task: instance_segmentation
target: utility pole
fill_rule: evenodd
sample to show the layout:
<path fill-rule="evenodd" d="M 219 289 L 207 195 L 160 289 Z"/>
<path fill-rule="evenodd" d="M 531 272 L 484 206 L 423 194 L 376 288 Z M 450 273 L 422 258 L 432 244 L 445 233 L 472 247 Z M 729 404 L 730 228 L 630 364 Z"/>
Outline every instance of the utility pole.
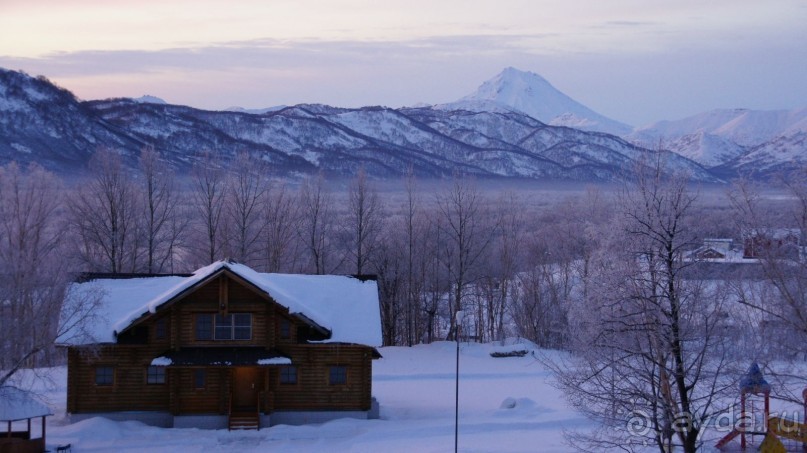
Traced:
<path fill-rule="evenodd" d="M 462 320 L 464 314 L 461 310 L 457 310 L 455 317 L 456 330 L 455 334 L 456 346 L 456 360 L 455 395 L 455 421 L 454 444 L 454 452 L 458 453 L 458 414 L 459 392 L 459 363 L 460 341 L 460 335 Z"/>

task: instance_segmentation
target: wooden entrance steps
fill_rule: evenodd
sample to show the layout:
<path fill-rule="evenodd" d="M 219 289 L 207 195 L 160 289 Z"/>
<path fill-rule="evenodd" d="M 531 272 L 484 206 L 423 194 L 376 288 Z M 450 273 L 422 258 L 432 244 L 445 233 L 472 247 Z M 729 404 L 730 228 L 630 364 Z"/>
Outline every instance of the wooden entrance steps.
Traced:
<path fill-rule="evenodd" d="M 232 412 L 229 417 L 228 430 L 248 430 L 252 429 L 256 430 L 260 430 L 260 417 L 258 413 L 254 412 Z"/>

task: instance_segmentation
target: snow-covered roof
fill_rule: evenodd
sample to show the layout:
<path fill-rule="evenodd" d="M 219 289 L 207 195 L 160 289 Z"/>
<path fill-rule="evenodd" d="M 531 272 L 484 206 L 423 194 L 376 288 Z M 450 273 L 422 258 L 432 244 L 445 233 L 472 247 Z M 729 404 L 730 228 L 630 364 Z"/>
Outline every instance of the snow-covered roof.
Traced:
<path fill-rule="evenodd" d="M 224 270 L 230 271 L 248 282 L 286 308 L 291 313 L 308 319 L 331 332 L 331 337 L 324 342 L 335 343 L 353 343 L 380 347 L 382 343 L 377 283 L 371 280 L 366 281 L 349 276 L 260 273 L 244 265 L 227 261 L 218 261 L 198 270 L 188 277 L 169 276 L 120 279 L 98 279 L 72 285 L 70 291 L 103 291 L 102 307 L 94 324 L 90 327 L 92 339 L 74 342 L 68 344 L 110 343 L 115 341 L 115 335 L 127 328 L 144 315 L 156 312 L 160 306 L 178 296 L 195 285 Z"/>
<path fill-rule="evenodd" d="M 0 387 L 0 422 L 15 421 L 44 416 L 53 415 L 48 407 L 35 399 L 29 393 L 12 386 Z"/>

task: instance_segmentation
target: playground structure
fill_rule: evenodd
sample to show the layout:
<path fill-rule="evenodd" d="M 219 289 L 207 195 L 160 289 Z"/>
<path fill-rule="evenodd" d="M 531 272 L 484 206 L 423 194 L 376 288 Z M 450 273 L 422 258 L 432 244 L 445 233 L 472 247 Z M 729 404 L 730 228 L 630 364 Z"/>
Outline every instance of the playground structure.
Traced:
<path fill-rule="evenodd" d="M 740 423 L 728 434 L 718 441 L 716 448 L 723 450 L 736 438 L 740 437 L 740 450 L 745 452 L 748 446 L 747 436 L 763 435 L 765 440 L 759 445 L 759 451 L 766 452 L 783 452 L 787 451 L 780 439 L 786 439 L 802 443 L 801 451 L 807 452 L 807 387 L 802 393 L 804 414 L 803 423 L 779 417 L 770 417 L 770 397 L 771 387 L 764 378 L 757 363 L 752 363 L 747 373 L 740 381 L 740 393 L 741 415 Z M 755 431 L 753 404 L 749 413 L 747 404 L 751 395 L 762 396 L 764 401 L 763 418 L 763 425 L 764 431 Z"/>

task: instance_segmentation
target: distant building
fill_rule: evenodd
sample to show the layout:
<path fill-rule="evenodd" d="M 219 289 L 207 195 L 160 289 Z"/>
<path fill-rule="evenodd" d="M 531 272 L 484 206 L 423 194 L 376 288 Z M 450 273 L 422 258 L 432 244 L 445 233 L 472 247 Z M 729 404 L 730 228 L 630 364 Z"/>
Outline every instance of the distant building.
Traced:
<path fill-rule="evenodd" d="M 696 259 L 728 259 L 732 253 L 733 240 L 724 238 L 708 238 L 704 240 L 704 244 L 693 252 L 691 256 Z"/>
<path fill-rule="evenodd" d="M 743 232 L 743 257 L 747 259 L 756 258 L 776 257 L 789 258 L 798 258 L 801 244 L 801 229 L 773 228 L 767 229 L 750 229 Z"/>

